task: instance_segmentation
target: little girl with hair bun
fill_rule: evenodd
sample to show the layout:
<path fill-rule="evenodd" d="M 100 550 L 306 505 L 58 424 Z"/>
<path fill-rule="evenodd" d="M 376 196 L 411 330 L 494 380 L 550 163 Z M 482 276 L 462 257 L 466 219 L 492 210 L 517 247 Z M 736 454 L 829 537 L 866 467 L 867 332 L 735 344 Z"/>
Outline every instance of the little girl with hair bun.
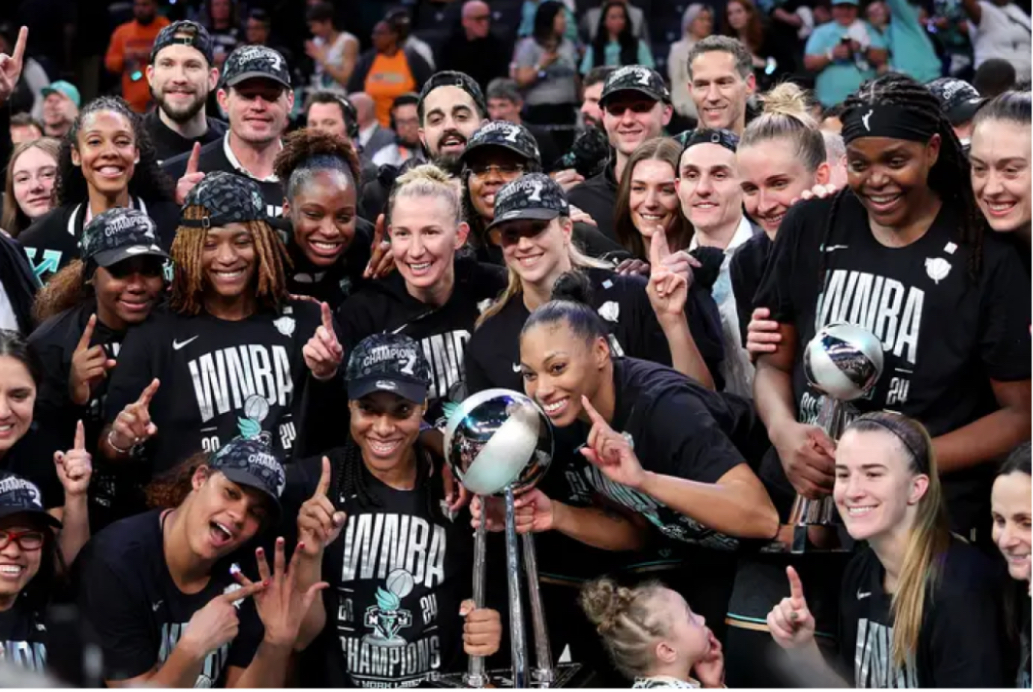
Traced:
<path fill-rule="evenodd" d="M 721 644 L 706 625 L 703 617 L 694 613 L 681 595 L 653 580 L 632 588 L 619 586 L 612 580 L 604 578 L 588 583 L 581 592 L 581 605 L 590 621 L 594 623 L 615 666 L 621 673 L 634 680 L 633 688 L 724 688 L 724 660 Z"/>

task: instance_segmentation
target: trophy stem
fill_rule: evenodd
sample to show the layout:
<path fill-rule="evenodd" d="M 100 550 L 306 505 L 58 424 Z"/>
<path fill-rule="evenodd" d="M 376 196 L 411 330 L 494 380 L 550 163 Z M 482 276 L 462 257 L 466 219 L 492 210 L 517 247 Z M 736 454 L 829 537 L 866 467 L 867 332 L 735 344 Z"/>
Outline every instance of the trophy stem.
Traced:
<path fill-rule="evenodd" d="M 548 688 L 554 680 L 554 673 L 551 653 L 543 604 L 541 598 L 540 586 L 538 574 L 534 538 L 532 534 L 523 534 L 522 539 L 523 554 L 525 569 L 528 581 L 528 592 L 531 611 L 536 660 L 536 665 L 532 672 L 532 684 L 537 687 Z"/>
<path fill-rule="evenodd" d="M 508 486 L 504 489 L 506 524 L 505 534 L 511 625 L 511 651 L 514 689 L 527 688 L 527 674 L 526 643 L 520 590 L 519 559 L 515 521 L 515 500 L 512 486 Z"/>
<path fill-rule="evenodd" d="M 485 596 L 486 550 L 487 539 L 486 526 L 486 518 L 482 517 L 482 521 L 475 531 L 473 566 L 473 598 L 476 608 L 484 608 Z M 485 664 L 484 657 L 478 656 L 473 656 L 469 658 L 468 669 L 463 681 L 466 686 L 472 688 L 485 688 L 489 681 L 488 677 L 485 673 Z M 484 498 L 482 498 L 482 508 L 486 509 L 484 505 Z"/>

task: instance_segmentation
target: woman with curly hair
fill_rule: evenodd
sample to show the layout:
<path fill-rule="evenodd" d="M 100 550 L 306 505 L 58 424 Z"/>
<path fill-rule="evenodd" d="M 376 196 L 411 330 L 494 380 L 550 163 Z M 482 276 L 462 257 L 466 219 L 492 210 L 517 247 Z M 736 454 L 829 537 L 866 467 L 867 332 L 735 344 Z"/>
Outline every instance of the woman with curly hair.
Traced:
<path fill-rule="evenodd" d="M 357 194 L 360 183 L 360 165 L 353 145 L 339 137 L 307 128 L 288 135 L 274 163 L 275 174 L 284 184 L 283 214 L 286 220 L 285 244 L 293 266 L 287 278 L 289 293 L 311 296 L 335 309 L 363 283 L 365 270 L 371 258 L 370 243 L 374 234 L 374 226 L 357 215 Z"/>
<path fill-rule="evenodd" d="M 21 234 L 19 238 L 39 279 L 45 283 L 55 273 L 80 255 L 79 243 L 83 228 L 94 216 L 114 207 L 137 208 L 155 221 L 160 245 L 167 250 L 171 246 L 179 216 L 179 209 L 173 202 L 172 183 L 158 166 L 154 148 L 139 116 L 120 97 L 100 97 L 87 105 L 76 119 L 59 152 L 57 192 L 59 206 L 41 218 Z"/>
<path fill-rule="evenodd" d="M 113 461 L 142 456 L 149 472 L 162 472 L 196 451 L 215 451 L 232 438 L 239 436 L 264 440 L 277 454 L 290 455 L 300 429 L 299 418 L 308 369 L 301 349 L 320 323 L 319 309 L 310 301 L 290 299 L 286 286 L 287 255 L 282 243 L 267 221 L 261 189 L 255 181 L 219 171 L 208 175 L 189 193 L 171 254 L 175 267 L 168 312 L 157 313 L 126 338 L 108 388 L 104 428 L 99 445 L 100 453 Z M 324 326 L 331 329 L 329 311 L 324 307 Z"/>

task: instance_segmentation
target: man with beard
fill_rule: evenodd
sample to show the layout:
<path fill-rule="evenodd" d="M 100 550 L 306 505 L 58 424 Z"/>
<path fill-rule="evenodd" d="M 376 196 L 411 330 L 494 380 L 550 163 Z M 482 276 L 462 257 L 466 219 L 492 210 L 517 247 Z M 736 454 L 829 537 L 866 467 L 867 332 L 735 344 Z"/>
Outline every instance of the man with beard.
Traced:
<path fill-rule="evenodd" d="M 160 31 L 169 25 L 169 20 L 157 14 L 157 0 L 133 0 L 134 20 L 118 26 L 112 35 L 105 58 L 105 66 L 109 72 L 121 75 L 122 96 L 135 112 L 144 114 L 150 101 L 150 93 L 144 74 L 152 48 Z"/>
<path fill-rule="evenodd" d="M 425 84 L 420 94 L 417 109 L 419 124 L 418 134 L 426 158 L 452 175 L 459 175 L 460 158 L 470 137 L 489 117 L 484 95 L 477 83 L 467 74 L 456 71 L 442 71 L 433 75 Z M 373 221 L 384 210 L 392 184 L 403 169 L 385 165 L 380 170 L 376 178 L 364 184 L 359 207 L 360 216 Z"/>
<path fill-rule="evenodd" d="M 60 139 L 64 138 L 71 129 L 73 123 L 78 116 L 81 103 L 80 91 L 72 84 L 63 80 L 59 80 L 43 88 L 41 93 L 44 98 L 43 111 L 43 127 L 45 136 Z"/>
<path fill-rule="evenodd" d="M 616 68 L 612 66 L 598 66 L 592 68 L 582 80 L 582 105 L 580 110 L 585 127 L 592 126 L 604 130 L 602 110 L 599 103 L 606 80 Z"/>
<path fill-rule="evenodd" d="M 205 105 L 209 94 L 218 83 L 218 69 L 214 67 L 212 43 L 207 30 L 199 24 L 191 21 L 177 21 L 162 30 L 155 41 L 146 73 L 152 97 L 158 106 L 144 117 L 144 124 L 155 146 L 159 162 L 190 152 L 195 141 L 205 145 L 222 137 L 228 129 L 222 121 L 207 117 Z"/>
<path fill-rule="evenodd" d="M 281 138 L 288 126 L 288 117 L 295 102 L 286 61 L 279 52 L 263 46 L 244 46 L 233 51 L 225 62 L 221 86 L 217 93 L 219 105 L 229 116 L 229 129 L 224 136 L 203 146 L 195 142 L 193 151 L 166 161 L 162 167 L 177 182 L 176 199 L 181 205 L 187 194 L 207 173 L 222 171 L 250 178 L 258 183 L 266 203 L 268 216 L 275 218 L 281 215 L 284 194 L 280 180 L 273 172 L 274 159 L 282 147 Z"/>

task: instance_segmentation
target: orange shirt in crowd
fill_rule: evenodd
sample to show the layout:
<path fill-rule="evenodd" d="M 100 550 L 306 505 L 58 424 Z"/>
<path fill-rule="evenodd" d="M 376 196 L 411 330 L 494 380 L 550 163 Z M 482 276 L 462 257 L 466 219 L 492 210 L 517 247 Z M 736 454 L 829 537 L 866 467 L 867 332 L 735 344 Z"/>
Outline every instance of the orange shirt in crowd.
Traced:
<path fill-rule="evenodd" d="M 374 100 L 376 116 L 381 126 L 386 128 L 390 127 L 391 109 L 395 98 L 409 92 L 416 91 L 416 82 L 403 50 L 398 50 L 393 57 L 382 54 L 377 54 L 364 83 L 364 91 Z"/>
<path fill-rule="evenodd" d="M 160 30 L 171 23 L 166 17 L 158 16 L 148 25 L 142 25 L 136 20 L 120 25 L 112 35 L 105 59 L 105 64 L 108 71 L 122 74 L 122 95 L 134 111 L 141 113 L 146 112 L 150 99 L 149 85 L 145 73 L 145 68 L 149 62 L 151 48 Z"/>

